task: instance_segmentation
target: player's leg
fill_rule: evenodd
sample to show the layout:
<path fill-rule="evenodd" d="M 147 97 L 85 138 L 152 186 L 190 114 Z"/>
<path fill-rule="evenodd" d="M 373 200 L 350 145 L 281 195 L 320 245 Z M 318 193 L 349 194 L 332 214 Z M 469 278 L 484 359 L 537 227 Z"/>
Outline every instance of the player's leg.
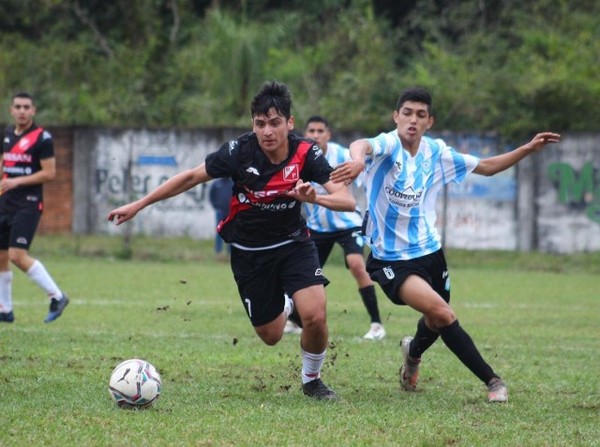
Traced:
<path fill-rule="evenodd" d="M 410 370 L 414 371 L 420 361 L 421 355 L 435 340 L 438 332 L 446 345 L 461 361 L 468 368 L 489 387 L 500 378 L 484 360 L 468 333 L 464 330 L 458 321 L 454 312 L 448 303 L 432 288 L 430 284 L 418 275 L 410 275 L 398 289 L 398 297 L 408 305 L 423 314 L 424 318 L 418 322 L 417 333 L 406 350 L 405 339 L 402 346 L 405 363 L 405 376 L 410 376 Z M 416 386 L 416 380 L 410 381 Z M 499 397 L 494 401 L 502 401 Z"/>
<path fill-rule="evenodd" d="M 345 232 L 339 236 L 337 241 L 340 245 L 344 253 L 346 265 L 356 282 L 358 287 L 359 294 L 370 318 L 370 328 L 363 338 L 370 340 L 380 340 L 384 338 L 386 333 L 382 323 L 379 311 L 375 287 L 374 283 L 367 272 L 364 257 L 364 247 L 363 236 L 359 229 L 354 229 Z"/>
<path fill-rule="evenodd" d="M 14 322 L 14 316 L 12 300 L 12 273 L 9 269 L 8 252 L 7 250 L 0 249 L 0 322 L 10 323 Z"/>
<path fill-rule="evenodd" d="M 10 269 L 8 254 L 9 239 L 10 233 L 10 216 L 4 215 L 0 215 L 0 322 L 6 322 L 10 323 L 14 321 L 14 317 L 12 299 L 12 273 Z"/>
<path fill-rule="evenodd" d="M 326 385 L 321 380 L 321 371 L 326 355 L 326 350 L 328 342 L 328 331 L 326 315 L 326 296 L 324 287 L 330 282 L 323 276 L 314 245 L 311 241 L 311 243 L 293 244 L 282 263 L 285 290 L 289 291 L 293 299 L 295 307 L 302 321 L 303 330 L 301 336 L 300 342 L 302 357 L 302 369 L 301 376 L 304 394 L 312 398 L 329 400 L 337 398 L 336 394 Z"/>
<path fill-rule="evenodd" d="M 14 220 L 10 235 L 8 254 L 9 261 L 16 266 L 22 271 L 37 285 L 46 293 L 50 301 L 49 312 L 44 321 L 49 322 L 53 321 L 59 317 L 69 302 L 68 297 L 62 292 L 44 266 L 39 260 L 32 258 L 29 254 L 29 249 L 33 240 L 41 215 L 39 211 L 31 212 L 27 212 L 17 213 Z"/>
<path fill-rule="evenodd" d="M 284 312 L 285 302 L 282 283 L 276 250 L 245 251 L 232 246 L 231 253 L 231 267 L 238 289 L 241 301 L 258 337 L 267 345 L 272 346 L 281 340 L 285 323 L 288 315 Z"/>

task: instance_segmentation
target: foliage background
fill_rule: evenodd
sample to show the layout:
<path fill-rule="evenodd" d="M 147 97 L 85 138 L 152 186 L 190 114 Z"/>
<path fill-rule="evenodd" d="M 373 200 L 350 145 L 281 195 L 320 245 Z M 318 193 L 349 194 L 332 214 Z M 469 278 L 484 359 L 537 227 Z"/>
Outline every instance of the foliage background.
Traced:
<path fill-rule="evenodd" d="M 528 2 L 513 0 L 297 0 L 113 0 L 5 0 L 0 3 L 0 92 L 6 105 L 15 91 L 29 90 L 37 97 L 38 120 L 46 125 L 65 125 L 183 127 L 248 126 L 250 99 L 264 80 L 277 79 L 290 85 L 294 96 L 296 118 L 301 122 L 314 112 L 328 116 L 338 128 L 372 133 L 389 127 L 396 97 L 405 86 L 420 85 L 433 90 L 437 130 L 495 131 L 507 138 L 520 138 L 541 129 L 569 132 L 598 131 L 597 118 L 600 111 L 600 78 L 596 72 L 600 54 L 600 3 L 593 0 L 539 0 Z"/>

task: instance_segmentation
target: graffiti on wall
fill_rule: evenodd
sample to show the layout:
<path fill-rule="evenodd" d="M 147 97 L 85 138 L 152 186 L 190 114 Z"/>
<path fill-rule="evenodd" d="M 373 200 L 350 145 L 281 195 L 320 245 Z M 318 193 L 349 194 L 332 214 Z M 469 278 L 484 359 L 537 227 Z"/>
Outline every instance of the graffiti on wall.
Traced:
<path fill-rule="evenodd" d="M 593 222 L 600 223 L 600 171 L 596 170 L 591 162 L 586 162 L 579 171 L 569 164 L 562 162 L 556 162 L 549 165 L 547 169 L 547 174 L 552 183 L 556 186 L 558 199 L 559 203 L 584 212 L 587 217 Z"/>

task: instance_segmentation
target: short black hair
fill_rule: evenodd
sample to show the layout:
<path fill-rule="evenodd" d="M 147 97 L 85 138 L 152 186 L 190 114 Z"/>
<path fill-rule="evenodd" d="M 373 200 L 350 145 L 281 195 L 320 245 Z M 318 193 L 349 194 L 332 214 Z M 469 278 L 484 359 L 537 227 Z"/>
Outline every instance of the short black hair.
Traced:
<path fill-rule="evenodd" d="M 319 115 L 314 115 L 310 117 L 309 117 L 307 121 L 306 122 L 306 126 L 307 128 L 309 124 L 314 123 L 322 123 L 328 128 L 330 127 L 329 123 L 327 119 Z"/>
<path fill-rule="evenodd" d="M 22 91 L 23 92 L 19 92 L 13 95 L 12 99 L 14 102 L 14 99 L 19 98 L 29 99 L 33 102 L 32 103 L 34 102 L 33 96 L 30 93 Z"/>
<path fill-rule="evenodd" d="M 426 104 L 428 109 L 429 115 L 432 115 L 432 99 L 431 95 L 428 90 L 420 87 L 411 87 L 404 90 L 400 95 L 396 105 L 396 110 L 399 111 L 402 107 L 405 102 L 410 101 L 414 102 L 418 102 Z"/>
<path fill-rule="evenodd" d="M 269 111 L 273 108 L 287 119 L 291 118 L 291 110 L 292 104 L 291 93 L 288 87 L 284 84 L 274 80 L 265 82 L 254 98 L 251 104 L 251 114 L 252 118 L 258 115 L 268 115 Z"/>

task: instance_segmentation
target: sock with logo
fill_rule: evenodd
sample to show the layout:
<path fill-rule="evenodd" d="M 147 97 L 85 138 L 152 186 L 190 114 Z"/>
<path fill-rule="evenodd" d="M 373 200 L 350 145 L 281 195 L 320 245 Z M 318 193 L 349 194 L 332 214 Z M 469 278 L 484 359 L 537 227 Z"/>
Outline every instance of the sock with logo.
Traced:
<path fill-rule="evenodd" d="M 304 384 L 320 377 L 320 373 L 326 354 L 326 350 L 319 354 L 310 353 L 302 349 L 302 374 L 301 372 L 302 379 L 302 383 Z"/>

